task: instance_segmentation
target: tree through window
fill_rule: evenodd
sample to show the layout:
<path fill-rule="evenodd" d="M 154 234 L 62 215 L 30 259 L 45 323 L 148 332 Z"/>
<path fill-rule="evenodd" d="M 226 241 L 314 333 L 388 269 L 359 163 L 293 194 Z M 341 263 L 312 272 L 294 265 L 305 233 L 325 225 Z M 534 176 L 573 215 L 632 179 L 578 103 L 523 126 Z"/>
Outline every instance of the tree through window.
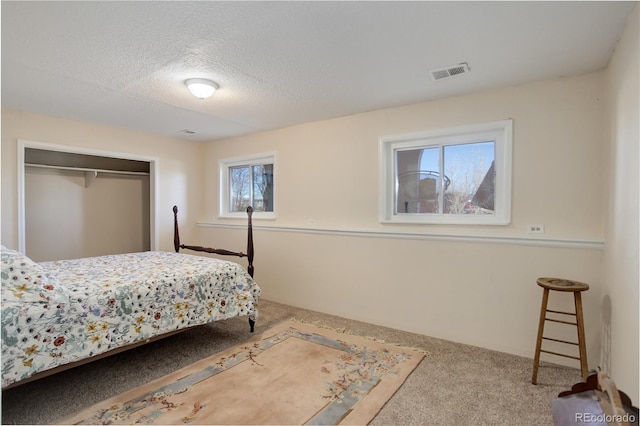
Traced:
<path fill-rule="evenodd" d="M 248 206 L 252 206 L 257 217 L 275 213 L 274 184 L 274 175 L 275 155 L 269 155 L 230 160 L 224 160 L 220 162 L 220 204 L 221 216 L 239 216 L 245 213 Z"/>
<path fill-rule="evenodd" d="M 259 164 L 261 165 L 239 166 L 229 167 L 229 178 L 231 191 L 230 212 L 244 212 L 248 206 L 252 206 L 255 212 L 273 212 L 273 164 Z"/>

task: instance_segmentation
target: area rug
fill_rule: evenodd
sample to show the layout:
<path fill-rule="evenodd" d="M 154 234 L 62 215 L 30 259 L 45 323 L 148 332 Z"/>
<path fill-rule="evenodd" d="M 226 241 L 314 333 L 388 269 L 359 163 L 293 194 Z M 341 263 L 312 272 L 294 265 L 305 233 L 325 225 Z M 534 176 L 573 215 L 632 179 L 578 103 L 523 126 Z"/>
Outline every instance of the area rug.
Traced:
<path fill-rule="evenodd" d="M 425 355 L 417 351 L 296 321 L 289 320 L 241 344 L 161 378 L 100 403 L 59 421 L 59 424 L 230 424 L 240 425 L 365 424 L 371 421 L 386 402 L 392 396 Z"/>

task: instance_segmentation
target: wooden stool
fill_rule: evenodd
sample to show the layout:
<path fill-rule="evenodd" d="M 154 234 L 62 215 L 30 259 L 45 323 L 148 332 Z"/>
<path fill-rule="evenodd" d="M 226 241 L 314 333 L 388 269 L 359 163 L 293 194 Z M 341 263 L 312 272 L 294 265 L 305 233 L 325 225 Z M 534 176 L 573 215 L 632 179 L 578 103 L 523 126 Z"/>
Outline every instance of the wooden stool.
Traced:
<path fill-rule="evenodd" d="M 541 352 L 574 359 L 579 360 L 583 379 L 587 378 L 588 373 L 583 314 L 581 296 L 581 292 L 589 289 L 589 285 L 584 283 L 563 279 L 542 277 L 537 280 L 537 284 L 544 289 L 541 307 L 532 378 L 532 384 L 537 384 L 537 376 Z M 546 337 L 543 336 L 545 321 L 549 321 L 577 326 L 578 339 L 577 343 Z M 566 292 L 573 292 L 574 296 L 575 309 L 575 313 L 550 310 L 546 309 L 550 290 Z M 543 339 L 573 345 L 577 345 L 579 349 L 579 357 L 577 357 L 541 349 Z M 557 314 L 576 316 L 576 323 L 572 322 L 554 319 L 545 317 L 547 312 Z"/>

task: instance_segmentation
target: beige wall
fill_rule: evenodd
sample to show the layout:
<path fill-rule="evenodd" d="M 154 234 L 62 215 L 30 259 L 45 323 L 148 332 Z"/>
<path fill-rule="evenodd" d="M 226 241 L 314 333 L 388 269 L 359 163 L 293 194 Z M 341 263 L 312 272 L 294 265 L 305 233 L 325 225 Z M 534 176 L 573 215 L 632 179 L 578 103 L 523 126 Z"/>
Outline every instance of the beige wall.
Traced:
<path fill-rule="evenodd" d="M 595 73 L 578 77 L 554 80 L 416 105 L 355 115 L 212 143 L 208 147 L 208 163 L 217 166 L 218 159 L 271 151 L 276 151 L 278 180 L 276 184 L 278 217 L 274 225 L 293 226 L 308 226 L 308 219 L 315 219 L 318 228 L 353 228 L 439 234 L 462 233 L 475 235 L 526 236 L 526 224 L 541 223 L 546 225 L 546 238 L 603 241 L 603 228 L 601 210 L 603 187 L 601 175 L 603 105 L 602 100 L 602 73 Z M 378 140 L 381 136 L 398 135 L 434 129 L 502 120 L 513 117 L 514 133 L 513 208 L 511 225 L 498 227 L 408 226 L 381 225 L 378 220 Z M 218 191 L 217 167 L 210 167 L 206 172 L 207 193 L 214 194 Z M 215 197 L 208 198 L 204 220 L 217 216 L 218 203 Z"/>
<path fill-rule="evenodd" d="M 268 299 L 525 356 L 533 356 L 542 291 L 535 278 L 548 275 L 583 280 L 592 286 L 584 297 L 590 367 L 595 368 L 599 361 L 600 339 L 600 306 L 603 227 L 603 73 L 599 72 L 425 103 L 322 121 L 208 144 L 206 150 L 207 163 L 214 166 L 221 159 L 263 152 L 276 152 L 276 220 L 256 220 L 256 277 Z M 514 119 L 512 222 L 509 226 L 447 226 L 381 225 L 378 220 L 378 143 L 379 137 L 507 119 Z M 210 197 L 201 221 L 214 223 L 215 227 L 201 225 L 203 237 L 221 246 L 238 244 L 237 231 L 217 227 L 239 222 L 217 219 L 218 200 Z M 217 167 L 209 167 L 205 173 L 205 189 L 208 194 L 217 194 Z M 546 234 L 537 240 L 526 233 L 527 223 L 545 224 Z M 552 301 L 570 311 L 572 302 L 566 294 L 558 294 Z M 575 340 L 575 330 L 563 330 L 557 336 Z"/>
<path fill-rule="evenodd" d="M 2 187 L 2 244 L 16 249 L 18 244 L 17 143 L 19 139 L 100 151 L 131 154 L 135 156 L 154 157 L 158 159 L 157 217 L 158 241 L 160 250 L 172 250 L 173 230 L 173 216 L 171 209 L 175 203 L 180 207 L 181 235 L 187 238 L 194 235 L 195 229 L 194 223 L 202 209 L 202 161 L 203 145 L 198 143 L 148 134 L 111 128 L 97 125 L 8 109 L 2 109 Z"/>
<path fill-rule="evenodd" d="M 613 55 L 605 76 L 607 95 L 606 125 L 607 195 L 604 208 L 606 216 L 606 242 L 604 254 L 604 285 L 602 295 L 603 319 L 602 364 L 614 379 L 619 388 L 627 392 L 636 406 L 639 400 L 638 338 L 639 334 L 639 241 L 639 157 L 640 133 L 639 126 L 640 68 L 639 63 L 640 41 L 640 8 L 636 6 L 627 23 L 625 31 Z"/>

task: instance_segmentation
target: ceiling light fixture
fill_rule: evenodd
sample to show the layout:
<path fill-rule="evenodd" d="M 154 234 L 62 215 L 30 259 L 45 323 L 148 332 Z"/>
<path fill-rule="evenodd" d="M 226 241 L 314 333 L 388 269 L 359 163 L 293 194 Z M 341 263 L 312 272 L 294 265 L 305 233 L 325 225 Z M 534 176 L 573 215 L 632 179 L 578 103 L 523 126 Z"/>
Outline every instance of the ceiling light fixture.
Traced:
<path fill-rule="evenodd" d="M 215 82 L 205 79 L 195 78 L 186 80 L 185 83 L 189 89 L 192 94 L 196 97 L 200 99 L 206 99 L 213 95 L 213 94 L 219 87 Z"/>

